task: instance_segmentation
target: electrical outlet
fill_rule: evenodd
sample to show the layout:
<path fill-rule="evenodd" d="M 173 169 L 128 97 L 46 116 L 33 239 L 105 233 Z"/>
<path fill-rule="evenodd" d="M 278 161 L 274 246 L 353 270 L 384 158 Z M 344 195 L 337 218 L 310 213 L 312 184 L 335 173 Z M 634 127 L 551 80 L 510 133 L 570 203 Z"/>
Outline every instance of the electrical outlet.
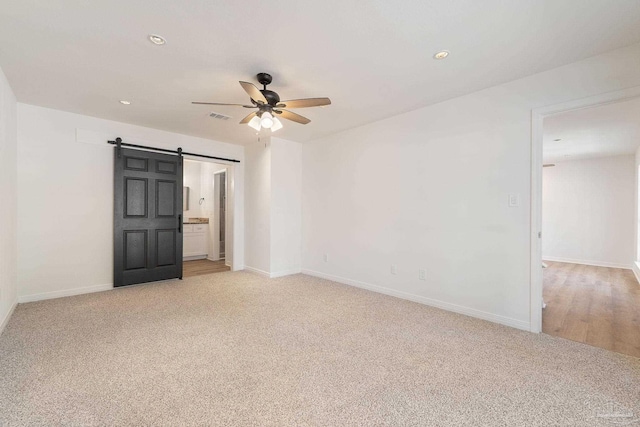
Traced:
<path fill-rule="evenodd" d="M 324 262 L 328 262 L 329 261 L 329 257 L 328 254 L 325 253 L 323 256 Z"/>
<path fill-rule="evenodd" d="M 396 273 L 397 275 L 397 265 L 393 264 L 391 266 L 391 274 L 395 275 Z"/>
<path fill-rule="evenodd" d="M 426 271 L 424 269 L 420 269 L 418 272 L 418 276 L 419 280 L 426 280 Z"/>

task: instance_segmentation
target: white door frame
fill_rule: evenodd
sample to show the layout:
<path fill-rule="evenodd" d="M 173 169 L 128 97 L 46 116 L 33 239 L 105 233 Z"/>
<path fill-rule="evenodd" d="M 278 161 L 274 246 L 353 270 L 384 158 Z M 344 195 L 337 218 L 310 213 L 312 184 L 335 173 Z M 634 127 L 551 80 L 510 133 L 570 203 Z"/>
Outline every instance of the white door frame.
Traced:
<path fill-rule="evenodd" d="M 531 304 L 530 313 L 530 326 L 531 332 L 538 333 L 542 331 L 542 303 L 543 289 L 541 240 L 540 235 L 542 231 L 542 182 L 543 160 L 543 122 L 545 117 L 560 113 L 613 103 L 634 98 L 640 97 L 640 85 L 626 89 L 602 94 L 554 105 L 538 108 L 532 110 L 531 193 L 531 215 L 530 252 L 531 256 L 530 273 L 530 300 Z"/>

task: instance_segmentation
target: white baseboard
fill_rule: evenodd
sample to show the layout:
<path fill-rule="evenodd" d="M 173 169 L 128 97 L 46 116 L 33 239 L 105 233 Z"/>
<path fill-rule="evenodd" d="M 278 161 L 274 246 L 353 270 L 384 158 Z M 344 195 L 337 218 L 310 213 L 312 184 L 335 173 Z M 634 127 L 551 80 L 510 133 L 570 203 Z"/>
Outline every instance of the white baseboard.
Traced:
<path fill-rule="evenodd" d="M 0 323 L 0 334 L 1 336 L 12 315 L 18 303 L 18 300 L 15 300 L 12 304 L 8 312 L 4 318 Z"/>
<path fill-rule="evenodd" d="M 566 263 L 586 265 L 592 266 L 612 268 L 628 269 L 632 269 L 632 265 L 628 264 L 614 263 L 598 261 L 584 260 L 575 259 L 559 257 L 548 256 L 544 256 L 541 258 L 545 261 L 548 261 Z"/>
<path fill-rule="evenodd" d="M 294 274 L 298 274 L 301 273 L 301 269 L 293 269 L 291 270 L 287 270 L 278 272 L 270 273 L 270 278 L 275 278 L 282 277 Z"/>
<path fill-rule="evenodd" d="M 18 296 L 18 303 L 25 303 L 57 298 L 77 295 L 89 293 L 105 291 L 114 289 L 113 284 L 105 284 L 103 285 L 96 285 L 85 287 L 56 291 L 28 295 Z"/>
<path fill-rule="evenodd" d="M 367 283 L 331 275 L 311 270 L 303 269 L 301 273 L 364 289 L 430 306 L 484 320 L 527 331 L 530 331 L 530 322 L 515 319 L 451 303 L 391 289 Z"/>
<path fill-rule="evenodd" d="M 267 272 L 259 269 L 244 265 L 244 270 L 248 270 L 249 271 L 260 275 L 265 277 L 270 278 L 270 273 Z"/>
<path fill-rule="evenodd" d="M 634 262 L 632 266 L 632 270 L 639 284 L 640 284 L 640 262 Z"/>
<path fill-rule="evenodd" d="M 270 273 L 259 269 L 247 266 L 244 266 L 244 269 L 258 274 L 265 277 L 270 278 L 276 278 L 294 274 L 302 273 L 300 269 L 288 270 L 277 272 Z"/>
<path fill-rule="evenodd" d="M 211 257 L 207 256 L 206 259 L 210 261 L 214 262 L 222 260 L 222 258 L 215 259 Z"/>
<path fill-rule="evenodd" d="M 189 261 L 198 260 L 207 259 L 207 255 L 193 255 L 191 256 L 183 256 L 183 261 Z"/>

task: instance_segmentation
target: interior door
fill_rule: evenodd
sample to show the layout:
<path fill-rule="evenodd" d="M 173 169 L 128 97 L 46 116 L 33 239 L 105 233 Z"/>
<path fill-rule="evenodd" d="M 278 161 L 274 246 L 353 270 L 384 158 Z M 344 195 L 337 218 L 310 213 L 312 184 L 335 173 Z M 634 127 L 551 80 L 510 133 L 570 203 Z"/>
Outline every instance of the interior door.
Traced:
<path fill-rule="evenodd" d="M 114 234 L 114 287 L 177 278 L 182 278 L 183 241 L 182 234 L 182 206 L 183 164 L 182 157 L 179 156 L 115 147 Z"/>

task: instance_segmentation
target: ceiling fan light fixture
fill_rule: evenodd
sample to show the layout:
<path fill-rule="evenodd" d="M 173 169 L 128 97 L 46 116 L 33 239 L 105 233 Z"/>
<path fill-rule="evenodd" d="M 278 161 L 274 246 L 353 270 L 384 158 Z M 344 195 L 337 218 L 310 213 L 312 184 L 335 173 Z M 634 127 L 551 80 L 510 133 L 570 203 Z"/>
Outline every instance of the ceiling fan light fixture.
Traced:
<path fill-rule="evenodd" d="M 265 128 L 270 129 L 274 124 L 274 117 L 269 112 L 265 112 L 261 115 L 260 124 L 261 126 Z"/>
<path fill-rule="evenodd" d="M 261 123 L 260 117 L 256 116 L 254 116 L 247 124 L 252 128 L 256 130 L 256 131 L 260 131 L 261 127 Z"/>
<path fill-rule="evenodd" d="M 271 127 L 271 131 L 274 132 L 282 128 L 283 126 L 281 122 L 278 118 L 273 118 L 273 124 Z"/>
<path fill-rule="evenodd" d="M 276 131 L 284 127 L 279 119 L 286 119 L 300 124 L 305 125 L 312 121 L 307 118 L 288 109 L 315 107 L 320 107 L 332 104 L 328 97 L 296 99 L 280 102 L 280 97 L 277 93 L 266 88 L 272 82 L 272 77 L 266 73 L 259 73 L 257 76 L 258 82 L 264 86 L 264 89 L 260 89 L 250 82 L 240 81 L 241 86 L 250 98 L 251 104 L 224 103 L 212 102 L 192 102 L 192 104 L 226 106 L 232 106 L 255 109 L 258 110 L 249 114 L 238 123 L 242 125 L 247 124 L 252 128 L 259 132 L 262 128 L 269 129 Z M 278 119 L 274 116 L 274 112 L 278 115 Z"/>

